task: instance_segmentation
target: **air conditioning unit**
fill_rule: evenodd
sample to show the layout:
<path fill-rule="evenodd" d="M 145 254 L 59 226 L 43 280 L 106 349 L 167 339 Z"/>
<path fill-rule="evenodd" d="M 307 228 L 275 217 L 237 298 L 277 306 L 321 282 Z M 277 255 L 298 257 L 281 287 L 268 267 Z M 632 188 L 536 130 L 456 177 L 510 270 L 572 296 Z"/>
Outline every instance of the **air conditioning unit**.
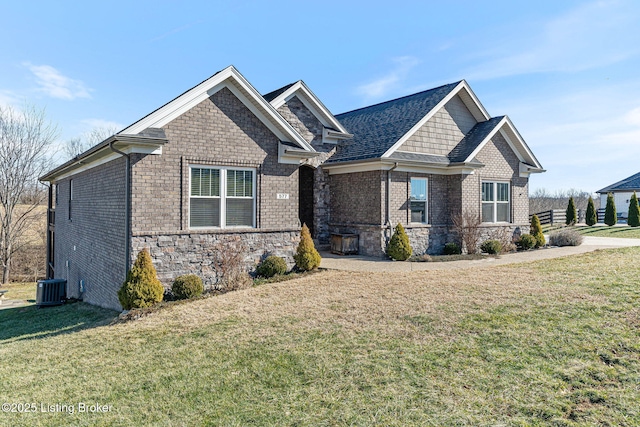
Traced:
<path fill-rule="evenodd" d="M 39 280 L 37 283 L 36 302 L 36 306 L 40 307 L 45 306 L 54 306 L 63 304 L 66 298 L 66 280 L 60 279 L 49 279 L 45 280 Z"/>

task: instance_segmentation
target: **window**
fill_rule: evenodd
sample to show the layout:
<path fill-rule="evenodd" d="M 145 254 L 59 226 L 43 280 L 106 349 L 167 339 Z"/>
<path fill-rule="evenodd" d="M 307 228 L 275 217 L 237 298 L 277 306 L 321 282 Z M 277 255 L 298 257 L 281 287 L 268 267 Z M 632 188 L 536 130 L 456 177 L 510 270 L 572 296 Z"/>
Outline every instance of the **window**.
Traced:
<path fill-rule="evenodd" d="M 412 178 L 410 183 L 411 187 L 410 207 L 411 213 L 411 222 L 418 223 L 428 223 L 427 208 L 427 179 L 423 178 Z"/>
<path fill-rule="evenodd" d="M 482 182 L 482 222 L 509 222 L 510 203 L 509 190 L 509 183 L 495 182 Z"/>
<path fill-rule="evenodd" d="M 233 227 L 255 227 L 255 171 L 248 169 L 235 169 L 219 167 L 191 167 L 190 174 L 190 228 Z"/>
<path fill-rule="evenodd" d="M 70 179 L 69 184 L 69 189 L 68 208 L 68 219 L 71 220 L 72 218 L 72 211 L 73 191 L 73 179 Z"/>

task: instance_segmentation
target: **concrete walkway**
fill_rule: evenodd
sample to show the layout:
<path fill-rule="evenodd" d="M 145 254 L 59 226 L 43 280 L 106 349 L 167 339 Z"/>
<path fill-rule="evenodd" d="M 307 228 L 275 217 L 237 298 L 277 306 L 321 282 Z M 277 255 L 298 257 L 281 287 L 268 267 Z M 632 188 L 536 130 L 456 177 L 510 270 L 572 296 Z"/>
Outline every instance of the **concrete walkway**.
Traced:
<path fill-rule="evenodd" d="M 394 272 L 420 271 L 427 270 L 445 270 L 471 268 L 478 268 L 556 258 L 590 252 L 600 249 L 607 249 L 636 246 L 640 246 L 640 239 L 634 239 L 585 236 L 582 245 L 575 247 L 557 247 L 506 254 L 502 255 L 498 258 L 488 257 L 477 260 L 465 260 L 445 262 L 401 262 L 365 256 L 342 256 L 323 251 L 321 268 L 349 271 Z"/>

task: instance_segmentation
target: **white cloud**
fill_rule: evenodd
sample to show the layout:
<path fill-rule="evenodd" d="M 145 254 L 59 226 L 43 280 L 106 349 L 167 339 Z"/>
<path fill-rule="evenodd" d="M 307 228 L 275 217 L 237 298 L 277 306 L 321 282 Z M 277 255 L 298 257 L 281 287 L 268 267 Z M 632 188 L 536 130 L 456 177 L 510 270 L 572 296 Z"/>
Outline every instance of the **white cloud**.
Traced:
<path fill-rule="evenodd" d="M 402 79 L 404 79 L 413 68 L 420 62 L 417 58 L 410 56 L 404 56 L 392 59 L 395 64 L 395 68 L 385 75 L 369 83 L 364 84 L 357 87 L 356 92 L 364 97 L 368 100 L 380 98 L 386 95 L 391 91 L 398 87 Z"/>
<path fill-rule="evenodd" d="M 640 107 L 633 109 L 626 114 L 624 118 L 627 123 L 631 125 L 640 126 Z"/>
<path fill-rule="evenodd" d="M 482 52 L 475 58 L 480 64 L 471 68 L 465 75 L 470 79 L 480 80 L 532 73 L 551 72 L 575 72 L 609 65 L 640 54 L 640 33 L 637 29 L 637 18 L 631 8 L 624 7 L 629 1 L 598 1 L 583 5 L 556 19 L 542 24 L 529 23 L 529 28 L 516 29 L 512 28 L 507 30 L 508 34 L 499 34 L 498 41 L 488 40 L 488 44 L 494 47 Z"/>
<path fill-rule="evenodd" d="M 91 89 L 86 86 L 84 82 L 70 78 L 65 76 L 56 69 L 48 65 L 33 65 L 29 63 L 23 64 L 32 72 L 36 79 L 36 82 L 39 86 L 38 90 L 45 93 L 50 97 L 67 100 L 72 100 L 78 98 L 91 98 Z"/>
<path fill-rule="evenodd" d="M 18 102 L 17 96 L 10 91 L 2 90 L 0 90 L 0 106 L 6 107 L 14 105 L 16 105 Z"/>
<path fill-rule="evenodd" d="M 120 123 L 108 120 L 93 118 L 85 119 L 81 120 L 81 123 L 87 132 L 93 129 L 107 129 L 111 130 L 115 129 L 114 133 L 115 132 L 122 130 L 125 126 Z"/>

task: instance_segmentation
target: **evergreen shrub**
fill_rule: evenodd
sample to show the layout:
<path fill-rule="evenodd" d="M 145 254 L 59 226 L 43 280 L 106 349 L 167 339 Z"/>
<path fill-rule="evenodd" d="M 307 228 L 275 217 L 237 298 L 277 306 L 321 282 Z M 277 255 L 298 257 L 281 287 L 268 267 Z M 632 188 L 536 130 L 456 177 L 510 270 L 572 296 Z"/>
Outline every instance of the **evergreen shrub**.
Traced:
<path fill-rule="evenodd" d="M 387 255 L 391 258 L 395 260 L 404 261 L 410 257 L 412 253 L 412 249 L 410 245 L 409 239 L 406 233 L 402 224 L 398 223 L 390 240 L 387 246 L 386 251 Z"/>
<path fill-rule="evenodd" d="M 204 291 L 203 283 L 201 278 L 194 274 L 190 274 L 186 275 L 178 276 L 174 281 L 171 289 L 173 294 L 176 299 L 189 299 L 201 295 Z"/>
<path fill-rule="evenodd" d="M 157 278 L 156 271 L 152 263 L 150 255 L 146 248 L 140 251 L 134 264 L 127 274 L 126 280 L 122 285 L 118 292 L 118 296 L 120 303 L 125 310 L 129 310 L 133 308 L 140 308 L 149 307 L 163 300 L 164 287 Z"/>
<path fill-rule="evenodd" d="M 287 266 L 286 262 L 283 258 L 273 255 L 271 255 L 262 261 L 258 266 L 256 270 L 257 275 L 264 278 L 270 278 L 276 275 L 284 275 L 287 271 Z"/>
<path fill-rule="evenodd" d="M 297 266 L 300 270 L 307 271 L 316 269 L 321 264 L 321 257 L 315 247 L 308 228 L 304 223 L 301 230 L 301 239 L 294 257 Z"/>

